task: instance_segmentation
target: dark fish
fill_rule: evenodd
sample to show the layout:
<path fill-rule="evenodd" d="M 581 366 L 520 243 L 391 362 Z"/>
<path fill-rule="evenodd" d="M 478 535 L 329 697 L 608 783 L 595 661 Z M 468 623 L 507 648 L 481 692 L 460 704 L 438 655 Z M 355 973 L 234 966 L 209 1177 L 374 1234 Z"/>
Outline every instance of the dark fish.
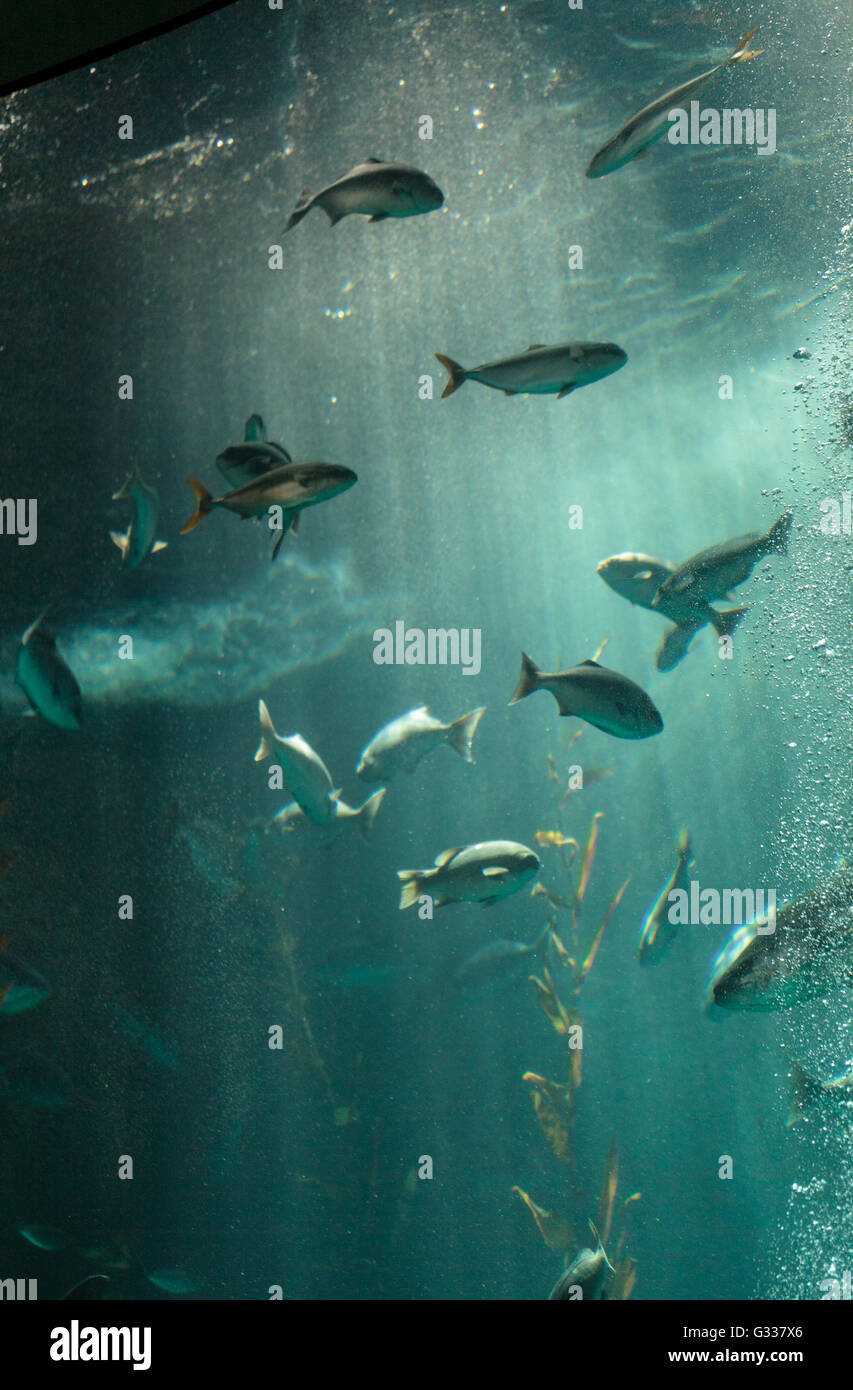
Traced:
<path fill-rule="evenodd" d="M 285 229 L 289 231 L 316 205 L 327 213 L 332 227 L 348 214 L 367 214 L 371 223 L 391 218 L 404 218 L 436 210 L 443 205 L 444 195 L 428 174 L 409 166 L 370 158 L 315 194 L 307 189 L 303 191 Z"/>
<path fill-rule="evenodd" d="M 138 567 L 147 556 L 166 548 L 167 542 L 156 540 L 156 532 L 159 516 L 159 498 L 155 489 L 144 482 L 137 467 L 127 478 L 121 489 L 113 495 L 113 500 L 132 500 L 134 507 L 134 514 L 126 533 L 110 532 L 111 538 L 122 553 L 122 566 L 129 570 Z"/>
<path fill-rule="evenodd" d="M 99 1301 L 107 1298 L 110 1291 L 111 1281 L 109 1277 L 104 1275 L 94 1274 L 84 1278 L 63 1295 L 61 1301 Z"/>
<path fill-rule="evenodd" d="M 280 445 L 267 440 L 266 428 L 260 414 L 253 414 L 246 422 L 243 443 L 226 448 L 216 459 L 216 464 L 232 489 L 237 489 L 251 482 L 255 479 L 284 465 L 292 463 L 291 455 Z M 291 529 L 296 529 L 296 515 Z"/>
<path fill-rule="evenodd" d="M 467 958 L 454 972 L 452 977 L 455 983 L 469 985 L 489 982 L 514 975 L 527 961 L 527 957 L 538 954 L 545 945 L 550 932 L 550 924 L 533 943 L 524 943 L 508 940 L 501 940 L 490 942 Z"/>
<path fill-rule="evenodd" d="M 766 534 L 749 533 L 703 550 L 679 565 L 657 590 L 652 606 L 676 621 L 689 621 L 692 616 L 698 617 L 706 613 L 706 605 L 714 600 L 728 597 L 730 589 L 746 581 L 758 560 L 774 552 L 786 555 L 794 513 L 789 509 L 780 516 Z"/>
<path fill-rule="evenodd" d="M 674 108 L 683 108 L 730 66 L 753 59 L 764 51 L 750 51 L 748 45 L 757 30 L 753 28 L 747 33 L 727 60 L 659 97 L 634 116 L 595 154 L 586 171 L 586 176 L 590 178 L 600 177 L 615 171 L 646 151 L 648 147 L 661 138 L 670 129 L 669 112 Z"/>
<path fill-rule="evenodd" d="M 841 1100 L 848 1104 L 853 1087 L 853 1069 L 827 1081 L 821 1081 L 813 1077 L 799 1064 L 793 1062 L 791 1072 L 793 1087 L 792 1108 L 785 1124 L 790 1127 L 804 1117 L 806 1110 L 829 1099 Z"/>
<path fill-rule="evenodd" d="M 538 690 L 547 690 L 554 695 L 561 716 L 575 716 L 616 737 L 631 739 L 646 738 L 660 733 L 664 727 L 662 717 L 647 694 L 637 685 L 624 676 L 589 659 L 564 672 L 543 673 L 526 654 L 522 653 L 521 678 L 510 702 L 511 706 Z"/>
<path fill-rule="evenodd" d="M 578 388 L 608 376 L 623 366 L 628 359 L 624 350 L 612 343 L 588 342 L 570 342 L 548 347 L 541 344 L 533 344 L 523 353 L 467 369 L 443 354 L 435 355 L 448 372 L 450 378 L 442 394 L 442 399 L 451 395 L 468 379 L 508 394 L 556 394 L 559 400 Z"/>
<path fill-rule="evenodd" d="M 82 698 L 80 688 L 73 673 L 58 652 L 54 634 L 43 625 L 44 613 L 24 632 L 18 652 L 16 678 L 34 710 L 55 726 L 68 729 L 80 729 L 82 722 Z"/>
<path fill-rule="evenodd" d="M 638 945 L 638 960 L 641 965 L 658 962 L 669 949 L 676 937 L 678 928 L 669 920 L 670 894 L 675 891 L 686 889 L 689 885 L 689 871 L 693 864 L 689 830 L 685 827 L 680 834 L 674 868 L 658 894 L 642 923 Z"/>
<path fill-rule="evenodd" d="M 51 990 L 49 983 L 38 971 L 27 965 L 9 950 L 0 950 L 0 991 L 3 995 L 0 1012 L 9 1015 L 25 1012 L 49 997 Z"/>

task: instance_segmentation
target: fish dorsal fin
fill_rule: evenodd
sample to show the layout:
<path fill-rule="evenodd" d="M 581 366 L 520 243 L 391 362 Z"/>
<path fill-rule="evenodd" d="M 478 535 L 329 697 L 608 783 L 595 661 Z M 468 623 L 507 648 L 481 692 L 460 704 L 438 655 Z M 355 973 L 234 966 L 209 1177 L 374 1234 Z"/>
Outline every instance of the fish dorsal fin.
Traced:
<path fill-rule="evenodd" d="M 434 861 L 435 866 L 440 868 L 445 866 L 457 855 L 462 852 L 462 847 L 455 847 L 444 851 L 437 856 Z"/>
<path fill-rule="evenodd" d="M 593 659 L 585 659 L 583 662 L 579 663 L 580 666 L 585 667 L 591 667 L 597 669 L 602 669 L 597 661 Z"/>
<path fill-rule="evenodd" d="M 541 343 L 535 343 L 528 346 L 526 350 L 528 352 L 540 349 L 546 346 Z"/>
<path fill-rule="evenodd" d="M 262 416 L 257 413 L 253 413 L 246 422 L 244 432 L 244 442 L 266 442 L 267 438 L 267 434 L 265 425 Z"/>

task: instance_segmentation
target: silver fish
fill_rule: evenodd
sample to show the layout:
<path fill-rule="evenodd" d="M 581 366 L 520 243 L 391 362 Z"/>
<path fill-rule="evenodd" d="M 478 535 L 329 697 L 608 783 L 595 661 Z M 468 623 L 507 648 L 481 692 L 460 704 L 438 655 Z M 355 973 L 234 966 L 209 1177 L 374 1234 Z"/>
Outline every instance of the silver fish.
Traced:
<path fill-rule="evenodd" d="M 316 205 L 327 213 L 332 227 L 348 214 L 368 214 L 370 222 L 379 222 L 388 218 L 404 218 L 437 210 L 444 202 L 444 194 L 427 174 L 410 166 L 370 158 L 315 194 L 308 189 L 303 191 L 285 229 L 289 231 Z"/>
<path fill-rule="evenodd" d="M 323 761 L 298 733 L 284 738 L 276 732 L 265 701 L 259 700 L 261 739 L 255 755 L 256 762 L 275 755 L 282 767 L 287 787 L 307 817 L 317 825 L 330 826 L 338 817 L 337 802 L 340 789 L 334 789 L 331 777 Z"/>
<path fill-rule="evenodd" d="M 853 983 L 853 871 L 846 868 L 837 871 L 823 886 L 787 904 L 776 912 L 774 931 L 765 917 L 737 927 L 713 960 L 704 1003 L 706 1013 L 713 1005 L 730 1010 L 777 1011 L 823 996 L 834 983 Z"/>
<path fill-rule="evenodd" d="M 746 606 L 719 611 L 706 603 L 691 613 L 689 620 L 682 619 L 677 603 L 672 610 L 664 602 L 656 608 L 654 601 L 659 588 L 675 571 L 673 566 L 652 557 L 638 553 L 622 553 L 600 561 L 596 571 L 608 586 L 630 602 L 671 620 L 676 624 L 665 635 L 657 652 L 656 663 L 657 670 L 668 671 L 674 669 L 684 657 L 694 636 L 706 624 L 711 624 L 719 636 L 732 635 L 748 610 Z"/>
<path fill-rule="evenodd" d="M 648 695 L 637 685 L 626 677 L 591 660 L 587 660 L 564 672 L 543 673 L 526 653 L 522 653 L 521 678 L 509 705 L 513 705 L 540 689 L 548 690 L 556 699 L 560 716 L 577 716 L 612 736 L 629 739 L 640 739 L 653 736 L 664 730 L 662 717 Z"/>
<path fill-rule="evenodd" d="M 368 782 L 388 782 L 401 771 L 412 773 L 421 760 L 440 743 L 445 742 L 467 762 L 472 763 L 472 742 L 485 707 L 475 709 L 448 724 L 442 723 L 433 717 L 425 705 L 412 710 L 383 727 L 363 750 L 356 772 L 359 777 Z"/>
<path fill-rule="evenodd" d="M 590 1228 L 597 1243 L 595 1250 L 584 1248 L 575 1257 L 555 1284 L 549 1296 L 549 1301 L 600 1300 L 605 1296 L 608 1273 L 615 1272 L 607 1257 L 595 1226 L 590 1222 Z"/>
<path fill-rule="evenodd" d="M 533 344 L 525 352 L 468 369 L 443 354 L 434 354 L 448 372 L 450 378 L 442 394 L 442 399 L 451 395 L 468 379 L 501 391 L 508 396 L 519 394 L 556 394 L 559 400 L 580 387 L 601 379 L 620 369 L 627 361 L 627 354 L 617 344 L 597 342 L 569 342 L 551 346 Z"/>
<path fill-rule="evenodd" d="M 669 617 L 689 621 L 691 615 L 704 615 L 708 602 L 729 597 L 729 590 L 747 580 L 758 560 L 774 552 L 786 554 L 793 520 L 793 512 L 789 510 L 780 516 L 766 534 L 749 533 L 703 550 L 682 563 L 660 586 L 652 602 L 652 607 L 663 612 Z"/>
<path fill-rule="evenodd" d="M 217 506 L 222 506 L 243 518 L 265 516 L 274 505 L 282 508 L 282 530 L 271 555 L 274 560 L 297 512 L 305 508 L 328 500 L 353 486 L 357 480 L 357 474 L 343 466 L 320 462 L 289 463 L 276 467 L 220 498 L 216 498 L 193 476 L 188 480 L 196 496 L 198 509 L 181 530 L 181 535 L 190 532 Z"/>
<path fill-rule="evenodd" d="M 54 634 L 43 625 L 44 613 L 23 634 L 17 657 L 16 679 L 34 710 L 49 722 L 61 728 L 80 729 L 82 724 L 82 698 L 80 688 L 73 673 L 58 652 Z"/>
<path fill-rule="evenodd" d="M 658 962 L 667 953 L 677 934 L 677 926 L 669 921 L 670 892 L 688 888 L 689 882 L 689 871 L 694 862 L 692 855 L 689 830 L 685 827 L 680 833 L 674 868 L 661 889 L 643 921 L 638 942 L 638 960 L 641 965 Z"/>
<path fill-rule="evenodd" d="M 355 825 L 365 842 L 369 837 L 386 791 L 384 787 L 375 792 L 356 808 L 351 807 L 338 796 L 334 800 L 335 815 L 326 829 L 332 832 L 327 838 L 336 835 L 348 825 Z M 272 820 L 267 828 L 268 833 L 274 830 L 283 835 L 295 835 L 300 840 L 304 832 L 318 834 L 317 829 L 298 802 L 294 801 L 282 808 Z"/>
<path fill-rule="evenodd" d="M 435 858 L 435 867 L 421 870 L 399 870 L 398 877 L 402 883 L 400 910 L 413 906 L 421 895 L 430 895 L 436 908 L 454 902 L 477 902 L 487 906 L 518 891 L 541 871 L 541 862 L 533 851 L 517 842 L 493 841 L 445 850 Z"/>
<path fill-rule="evenodd" d="M 744 37 L 729 58 L 705 72 L 659 97 L 634 116 L 595 154 L 586 171 L 586 176 L 590 178 L 600 177 L 615 171 L 640 155 L 665 134 L 670 127 L 669 112 L 676 107 L 682 109 L 730 66 L 753 59 L 761 54 L 764 50 L 750 51 L 749 43 L 756 31 L 753 27 Z"/>
<path fill-rule="evenodd" d="M 144 482 L 137 467 L 127 478 L 121 489 L 113 495 L 113 500 L 132 500 L 134 507 L 134 515 L 125 534 L 110 531 L 111 538 L 122 554 L 122 566 L 127 569 L 136 568 L 149 555 L 166 548 L 167 542 L 155 539 L 159 516 L 159 498 L 155 489 Z"/>

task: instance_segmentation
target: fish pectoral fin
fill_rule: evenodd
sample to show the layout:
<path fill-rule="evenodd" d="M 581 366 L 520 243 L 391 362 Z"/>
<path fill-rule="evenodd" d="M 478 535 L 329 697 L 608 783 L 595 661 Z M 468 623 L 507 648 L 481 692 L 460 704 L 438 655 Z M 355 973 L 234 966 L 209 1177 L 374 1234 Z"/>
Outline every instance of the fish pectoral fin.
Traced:
<path fill-rule="evenodd" d="M 152 547 L 151 553 L 154 554 L 159 552 L 168 547 L 168 543 L 164 541 L 155 541 Z"/>
<path fill-rule="evenodd" d="M 388 219 L 389 214 L 385 213 L 379 213 L 369 217 L 368 220 L 371 223 L 377 223 Z"/>
<path fill-rule="evenodd" d="M 570 394 L 576 387 L 576 383 L 571 383 L 561 388 L 557 395 L 558 400 Z"/>
<path fill-rule="evenodd" d="M 112 541 L 124 555 L 129 547 L 130 533 L 129 529 L 127 533 L 118 533 L 110 530 L 110 536 Z"/>
<path fill-rule="evenodd" d="M 504 867 L 494 866 L 496 867 L 488 867 L 482 870 L 483 876 L 489 878 L 499 878 L 508 874 L 508 870 Z"/>
<path fill-rule="evenodd" d="M 326 211 L 329 218 L 331 227 L 335 226 L 346 214 L 342 213 L 334 213 L 327 209 L 323 209 Z"/>

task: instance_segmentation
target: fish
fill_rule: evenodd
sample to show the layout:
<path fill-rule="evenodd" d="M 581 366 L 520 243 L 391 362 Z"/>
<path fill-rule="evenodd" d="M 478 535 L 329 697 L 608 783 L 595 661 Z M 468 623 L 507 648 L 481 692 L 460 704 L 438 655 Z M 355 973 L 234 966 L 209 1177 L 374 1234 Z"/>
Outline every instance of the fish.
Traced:
<path fill-rule="evenodd" d="M 560 400 L 578 388 L 601 379 L 620 369 L 628 361 L 626 352 L 616 344 L 607 342 L 568 342 L 552 346 L 533 344 L 525 352 L 467 369 L 446 355 L 435 353 L 436 358 L 448 372 L 449 379 L 442 393 L 442 399 L 449 397 L 469 379 L 511 396 L 518 394 L 556 394 Z"/>
<path fill-rule="evenodd" d="M 382 787 L 371 795 L 358 807 L 352 808 L 338 796 L 334 800 L 335 815 L 329 826 L 334 836 L 348 824 L 354 824 L 365 841 L 369 839 L 375 819 L 387 790 Z M 281 809 L 267 826 L 267 833 L 275 829 L 283 835 L 312 830 L 315 824 L 296 800 Z"/>
<path fill-rule="evenodd" d="M 756 31 L 753 27 L 744 37 L 728 58 L 707 71 L 658 97 L 634 116 L 610 139 L 594 155 L 586 171 L 586 178 L 597 178 L 614 172 L 642 154 L 655 142 L 664 136 L 670 128 L 669 113 L 674 108 L 683 109 L 730 66 L 750 60 L 760 55 L 764 50 L 750 51 L 749 44 Z"/>
<path fill-rule="evenodd" d="M 590 1227 L 596 1243 L 595 1251 L 585 1246 L 575 1257 L 557 1281 L 549 1294 L 549 1301 L 599 1300 L 606 1297 L 606 1285 L 609 1273 L 615 1274 L 594 1224 L 590 1221 Z"/>
<path fill-rule="evenodd" d="M 275 469 L 293 462 L 290 453 L 280 445 L 267 440 L 266 426 L 260 414 L 254 414 L 246 421 L 243 443 L 226 448 L 216 459 L 216 465 L 232 489 L 237 489 Z M 298 518 L 297 512 L 290 528 L 295 531 Z"/>
<path fill-rule="evenodd" d="M 111 538 L 122 554 L 122 567 L 129 570 L 138 567 L 149 554 L 154 554 L 166 548 L 168 543 L 155 538 L 159 519 L 159 498 L 155 489 L 144 482 L 139 471 L 136 467 L 127 477 L 125 482 L 119 491 L 113 494 L 113 501 L 130 499 L 134 506 L 134 515 L 125 534 L 110 531 Z"/>
<path fill-rule="evenodd" d="M 66 1236 L 56 1228 L 46 1225 L 34 1224 L 16 1226 L 17 1232 L 34 1247 L 47 1251 L 55 1251 L 66 1248 L 68 1242 Z"/>
<path fill-rule="evenodd" d="M 23 634 L 17 655 L 16 680 L 34 710 L 50 723 L 61 728 L 79 730 L 82 726 L 83 712 L 81 691 L 73 672 L 58 652 L 54 633 L 44 625 L 45 612 Z"/>
<path fill-rule="evenodd" d="M 794 512 L 790 509 L 781 515 L 765 534 L 750 532 L 699 552 L 678 566 L 659 587 L 652 602 L 653 608 L 663 611 L 671 618 L 677 615 L 683 621 L 689 621 L 691 616 L 704 613 L 704 605 L 716 599 L 728 598 L 730 589 L 746 581 L 758 560 L 772 553 L 787 554 Z"/>
<path fill-rule="evenodd" d="M 201 1287 L 200 1280 L 188 1272 L 181 1270 L 158 1269 L 150 1273 L 146 1273 L 146 1277 L 151 1284 L 166 1292 L 178 1295 L 196 1293 Z"/>
<path fill-rule="evenodd" d="M 315 193 L 308 189 L 303 190 L 285 228 L 288 232 L 315 206 L 323 208 L 333 226 L 346 216 L 354 214 L 368 215 L 371 223 L 393 218 L 404 218 L 437 210 L 444 204 L 444 194 L 427 174 L 410 166 L 384 161 L 371 157 L 353 168 L 344 176 Z"/>
<path fill-rule="evenodd" d="M 736 928 L 713 960 L 705 993 L 704 1010 L 708 1014 L 714 1004 L 722 1009 L 766 1012 L 784 1010 L 824 995 L 833 985 L 853 981 L 853 871 L 845 866 L 834 873 L 825 884 L 784 905 L 775 914 L 775 930 L 769 931 L 767 917 L 759 917 Z"/>
<path fill-rule="evenodd" d="M 676 937 L 678 927 L 669 921 L 670 892 L 689 888 L 689 871 L 694 864 L 689 831 L 686 827 L 681 830 L 677 847 L 675 866 L 643 920 L 638 943 L 638 960 L 641 965 L 659 962 L 670 948 Z"/>
<path fill-rule="evenodd" d="M 100 1301 L 109 1297 L 111 1281 L 108 1275 L 92 1274 L 77 1283 L 66 1293 L 62 1297 L 60 1301 Z"/>
<path fill-rule="evenodd" d="M 473 739 L 486 707 L 479 707 L 446 724 L 433 717 L 426 705 L 412 710 L 387 724 L 376 734 L 363 751 L 355 773 L 365 781 L 386 783 L 400 772 L 412 773 L 423 758 L 441 743 L 445 742 L 468 763 L 473 763 L 472 748 Z"/>
<path fill-rule="evenodd" d="M 0 992 L 2 996 L 0 1011 L 7 1015 L 15 1015 L 29 1010 L 50 996 L 51 988 L 47 980 L 35 969 L 27 965 L 16 955 L 0 947 Z"/>
<path fill-rule="evenodd" d="M 791 1109 L 785 1125 L 789 1127 L 801 1120 L 808 1109 L 828 1099 L 837 1099 L 849 1104 L 849 1096 L 853 1089 L 853 1069 L 827 1081 L 821 1081 L 813 1077 L 801 1066 L 796 1062 L 792 1064 L 791 1077 L 793 1084 L 793 1095 Z"/>
<path fill-rule="evenodd" d="M 518 891 L 541 871 L 542 865 L 537 855 L 524 845 L 509 841 L 490 841 L 443 851 L 435 858 L 435 868 L 397 871 L 402 886 L 399 908 L 403 910 L 415 904 L 423 894 L 430 895 L 436 908 L 455 902 L 476 902 L 487 906 Z"/>
<path fill-rule="evenodd" d="M 514 705 L 541 688 L 555 695 L 560 716 L 574 716 L 615 737 L 630 739 L 640 739 L 654 736 L 664 729 L 662 717 L 650 698 L 640 687 L 623 675 L 602 666 L 593 660 L 587 660 L 566 671 L 554 673 L 543 673 L 526 653 L 522 653 L 521 677 L 509 705 Z"/>
<path fill-rule="evenodd" d="M 275 559 L 287 532 L 292 526 L 295 515 L 304 508 L 326 501 L 353 486 L 358 481 L 356 473 L 344 466 L 320 462 L 283 464 L 219 498 L 214 498 L 204 485 L 192 476 L 188 480 L 197 498 L 197 510 L 181 530 L 182 535 L 194 529 L 216 506 L 222 506 L 244 519 L 268 514 L 273 507 L 281 508 L 281 534 L 276 542 L 271 559 Z"/>
<path fill-rule="evenodd" d="M 709 603 L 702 605 L 685 621 L 677 604 L 670 610 L 665 601 L 656 608 L 654 601 L 660 587 L 676 570 L 665 562 L 643 554 L 626 552 L 601 560 L 596 571 L 608 586 L 631 603 L 670 619 L 676 625 L 664 636 L 656 657 L 657 670 L 668 671 L 674 669 L 686 654 L 693 637 L 706 624 L 711 624 L 719 636 L 731 636 L 748 610 L 747 606 L 723 610 L 714 609 Z"/>
<path fill-rule="evenodd" d="M 340 789 L 335 789 L 329 772 L 322 760 L 299 734 L 283 737 L 277 733 L 265 702 L 259 699 L 259 715 L 261 730 L 261 739 L 255 755 L 255 762 L 267 759 L 274 754 L 279 760 L 287 787 L 306 816 L 316 825 L 328 826 L 337 820 Z"/>
<path fill-rule="evenodd" d="M 526 962 L 529 956 L 539 954 L 546 945 L 551 929 L 549 923 L 533 943 L 524 943 L 512 940 L 502 940 L 492 941 L 469 956 L 454 971 L 452 978 L 455 983 L 467 985 L 491 982 L 496 979 L 512 977 Z"/>

